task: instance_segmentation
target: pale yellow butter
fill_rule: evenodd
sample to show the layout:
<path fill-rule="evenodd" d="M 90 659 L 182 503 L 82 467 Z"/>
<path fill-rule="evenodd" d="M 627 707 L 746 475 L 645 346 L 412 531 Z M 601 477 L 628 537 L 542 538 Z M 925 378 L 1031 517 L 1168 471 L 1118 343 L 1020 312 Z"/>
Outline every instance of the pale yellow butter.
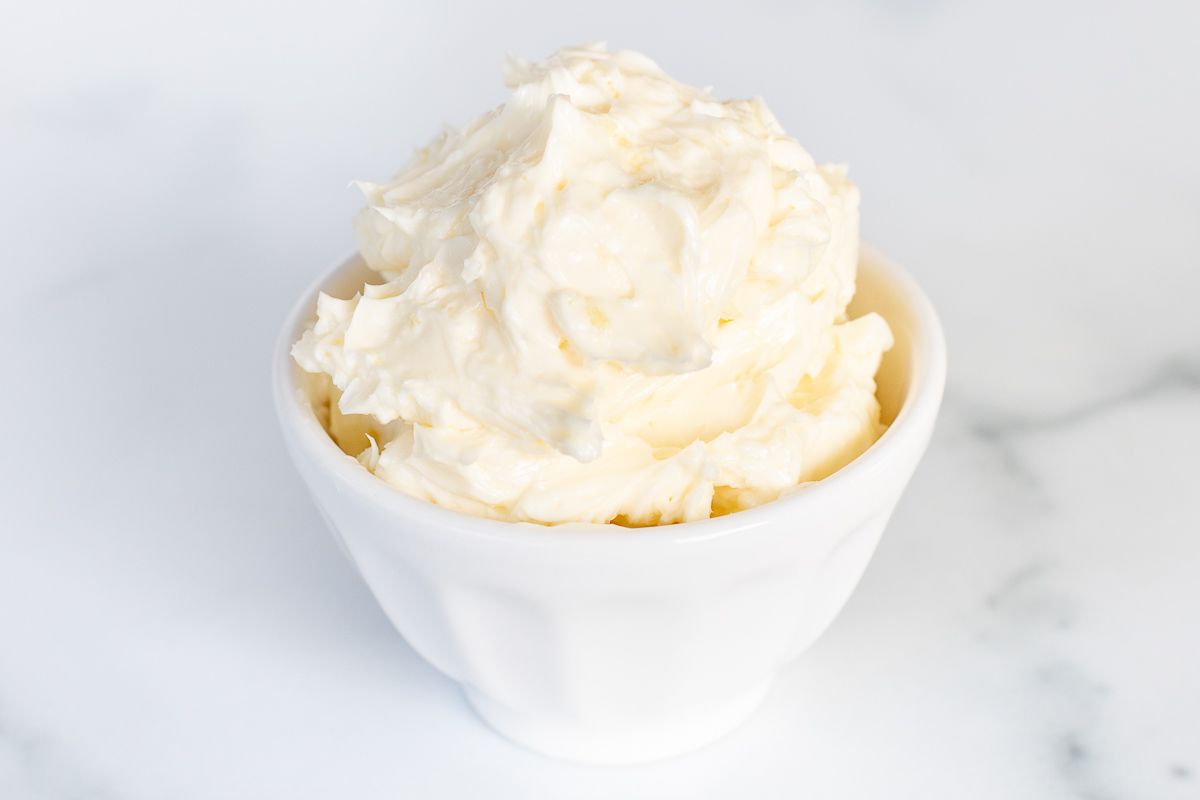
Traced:
<path fill-rule="evenodd" d="M 844 311 L 854 292 L 858 239 L 858 193 L 841 168 L 817 165 L 781 128 L 761 99 L 723 101 L 672 80 L 645 56 L 593 46 L 562 50 L 541 64 L 509 63 L 510 102 L 433 142 L 386 184 L 361 184 L 368 204 L 355 221 L 363 256 L 384 281 L 345 301 L 322 295 L 316 321 L 292 350 L 304 370 L 328 374 L 340 392 L 336 422 L 352 452 L 372 441 L 360 461 L 403 492 L 470 514 L 545 523 L 580 521 L 644 525 L 694 520 L 766 502 L 802 483 L 826 477 L 870 446 L 881 432 L 874 376 L 892 334 L 877 314 L 847 322 Z M 360 425 L 342 415 L 367 415 Z"/>

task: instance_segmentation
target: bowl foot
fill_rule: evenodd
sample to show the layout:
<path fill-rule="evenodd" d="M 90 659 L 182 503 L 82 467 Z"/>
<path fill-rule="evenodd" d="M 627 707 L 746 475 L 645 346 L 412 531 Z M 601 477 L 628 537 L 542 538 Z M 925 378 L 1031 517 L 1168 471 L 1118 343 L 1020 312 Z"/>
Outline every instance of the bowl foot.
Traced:
<path fill-rule="evenodd" d="M 710 743 L 733 731 L 750 717 L 768 694 L 773 681 L 767 680 L 749 691 L 730 699 L 708 704 L 666 717 L 629 719 L 625 725 L 608 721 L 602 726 L 595 726 L 577 718 L 531 714 L 507 707 L 469 687 L 463 687 L 467 700 L 485 722 L 504 737 L 539 753 L 574 762 L 600 764 L 626 764 L 648 762 L 682 754 Z"/>

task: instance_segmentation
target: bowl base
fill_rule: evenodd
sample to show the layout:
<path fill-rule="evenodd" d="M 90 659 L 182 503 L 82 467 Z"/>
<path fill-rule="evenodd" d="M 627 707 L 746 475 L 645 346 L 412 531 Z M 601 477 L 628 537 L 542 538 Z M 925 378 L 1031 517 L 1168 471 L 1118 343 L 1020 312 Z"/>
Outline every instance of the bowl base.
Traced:
<path fill-rule="evenodd" d="M 754 713 L 770 691 L 773 680 L 767 680 L 741 695 L 659 719 L 630 721 L 628 725 L 615 725 L 598 728 L 577 720 L 525 713 L 505 706 L 469 687 L 463 687 L 466 699 L 484 721 L 505 738 L 544 755 L 580 763 L 603 764 L 628 764 L 648 762 L 679 755 L 711 743 L 736 729 Z"/>

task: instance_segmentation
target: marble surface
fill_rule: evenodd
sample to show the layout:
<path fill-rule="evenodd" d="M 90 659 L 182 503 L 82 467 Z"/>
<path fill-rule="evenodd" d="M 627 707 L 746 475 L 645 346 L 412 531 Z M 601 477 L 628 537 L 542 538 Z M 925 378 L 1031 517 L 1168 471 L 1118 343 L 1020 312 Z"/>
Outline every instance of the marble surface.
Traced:
<path fill-rule="evenodd" d="M 422 4 L 28 3 L 0 25 L 0 415 L 8 425 L 0 461 L 0 798 L 586 798 L 785 797 L 1151 800 L 1200 797 L 1200 262 L 1200 66 L 1197 4 L 948 3 L 935 0 L 852 2 L 807 10 L 782 3 L 694 4 Z M 785 675 L 755 718 L 728 738 L 692 756 L 632 769 L 589 769 L 551 761 L 513 747 L 480 726 L 456 690 L 404 645 L 340 557 L 285 457 L 271 413 L 266 369 L 271 338 L 287 306 L 316 271 L 351 248 L 352 178 L 383 178 L 444 121 L 460 122 L 503 97 L 497 69 L 504 50 L 538 56 L 562 43 L 603 37 L 654 54 L 671 72 L 729 95 L 761 94 L 818 158 L 848 162 L 864 193 L 864 234 L 917 273 L 942 312 L 951 348 L 950 383 L 939 431 L 859 590 L 827 636 Z"/>

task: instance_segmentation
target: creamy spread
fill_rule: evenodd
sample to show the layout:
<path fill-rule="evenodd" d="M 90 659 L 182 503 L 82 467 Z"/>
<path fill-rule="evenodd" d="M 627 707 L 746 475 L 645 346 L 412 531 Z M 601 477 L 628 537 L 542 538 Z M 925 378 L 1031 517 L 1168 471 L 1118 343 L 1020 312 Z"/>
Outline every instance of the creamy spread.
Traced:
<path fill-rule="evenodd" d="M 855 290 L 859 194 L 842 167 L 818 165 L 782 128 L 761 99 L 717 101 L 709 91 L 677 83 L 643 55 L 592 46 L 561 50 L 541 64 L 511 59 L 506 75 L 512 99 L 456 132 L 444 132 L 386 184 L 360 183 L 368 203 L 355 220 L 362 256 L 379 279 L 348 300 L 320 295 L 316 321 L 292 349 L 299 365 L 332 380 L 328 427 L 335 440 L 381 479 L 412 495 L 471 515 L 541 523 L 586 522 L 646 525 L 696 520 L 761 504 L 834 472 L 868 448 L 882 432 L 873 378 L 892 333 L 875 313 L 848 321 L 845 310 Z"/>

